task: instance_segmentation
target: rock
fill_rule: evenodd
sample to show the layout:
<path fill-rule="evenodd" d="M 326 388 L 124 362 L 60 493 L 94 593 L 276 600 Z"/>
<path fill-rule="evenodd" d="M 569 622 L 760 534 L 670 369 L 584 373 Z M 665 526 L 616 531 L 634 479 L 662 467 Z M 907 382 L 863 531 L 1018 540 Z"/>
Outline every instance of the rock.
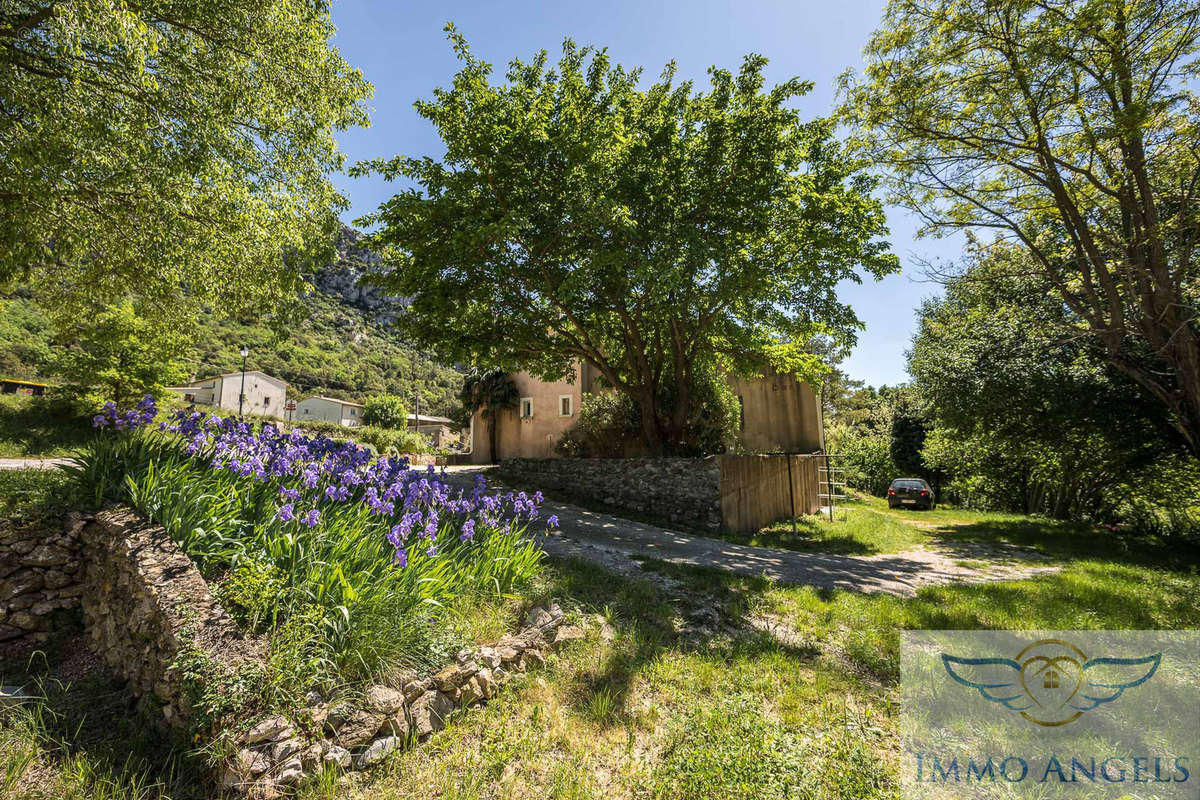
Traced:
<path fill-rule="evenodd" d="M 0 642 L 16 638 L 22 636 L 25 632 L 21 629 L 11 625 L 0 624 Z"/>
<path fill-rule="evenodd" d="M 388 687 L 376 685 L 368 688 L 365 693 L 365 700 L 367 705 L 371 710 L 384 715 L 393 715 L 404 708 L 405 702 L 405 697 L 404 693 Z"/>
<path fill-rule="evenodd" d="M 532 649 L 526 651 L 521 658 L 520 664 L 522 669 L 535 668 L 543 667 L 546 663 L 545 658 L 539 650 Z"/>
<path fill-rule="evenodd" d="M 404 740 L 397 736 L 387 736 L 374 740 L 366 751 L 359 755 L 354 761 L 356 769 L 364 769 L 377 763 L 403 745 Z"/>
<path fill-rule="evenodd" d="M 472 680 L 478 683 L 481 695 L 485 699 L 489 699 L 495 696 L 498 691 L 499 686 L 492 670 L 485 668 L 480 670 Z"/>
<path fill-rule="evenodd" d="M 456 662 L 461 665 L 466 663 L 472 660 L 473 652 L 471 648 L 464 648 L 456 654 Z"/>
<path fill-rule="evenodd" d="M 380 732 L 407 739 L 411 731 L 411 724 L 406 713 L 402 709 L 400 712 L 389 717 L 384 723 Z"/>
<path fill-rule="evenodd" d="M 571 625 L 567 625 L 559 628 L 555 633 L 553 640 L 553 645 L 558 646 L 573 640 L 583 639 L 585 635 L 584 631 L 577 626 Z"/>
<path fill-rule="evenodd" d="M 385 719 L 384 715 L 363 710 L 359 710 L 350 715 L 337 731 L 336 742 L 343 747 L 354 748 L 365 744 L 374 738 L 383 725 Z"/>
<path fill-rule="evenodd" d="M 11 625 L 24 631 L 33 630 L 37 629 L 41 624 L 38 618 L 28 612 L 23 611 L 8 615 L 8 621 Z"/>
<path fill-rule="evenodd" d="M 72 560 L 74 554 L 63 548 L 45 544 L 36 547 L 20 559 L 19 563 L 27 566 L 50 567 L 63 565 Z"/>
<path fill-rule="evenodd" d="M 516 662 L 519 658 L 522 651 L 510 646 L 497 648 L 498 653 L 503 663 L 508 664 Z"/>
<path fill-rule="evenodd" d="M 266 772 L 270 768 L 270 763 L 264 754 L 243 747 L 235 757 L 234 766 L 239 773 L 251 777 L 256 777 Z"/>
<path fill-rule="evenodd" d="M 423 738 L 443 728 L 445 720 L 454 709 L 454 705 L 451 699 L 443 693 L 435 691 L 428 691 L 416 700 L 410 708 L 412 716 L 413 730 L 417 736 Z"/>
<path fill-rule="evenodd" d="M 284 763 L 280 766 L 276 775 L 275 779 L 279 784 L 287 786 L 293 785 L 299 782 L 304 776 L 303 764 L 300 758 L 296 757 Z"/>
<path fill-rule="evenodd" d="M 271 760 L 275 762 L 282 762 L 288 760 L 303 749 L 303 743 L 297 738 L 292 737 L 275 742 L 269 749 Z"/>
<path fill-rule="evenodd" d="M 477 674 L 461 687 L 458 702 L 464 707 L 469 706 L 484 699 L 483 691 Z"/>
<path fill-rule="evenodd" d="M 486 668 L 490 669 L 500 666 L 502 660 L 496 648 L 492 647 L 480 647 L 476 655 L 476 659 L 479 664 Z"/>
<path fill-rule="evenodd" d="M 450 692 L 457 688 L 479 670 L 477 665 L 472 661 L 465 664 L 459 664 L 448 666 L 433 676 L 434 684 L 443 691 Z"/>
<path fill-rule="evenodd" d="M 435 682 L 430 678 L 424 679 L 413 679 L 404 685 L 403 691 L 407 702 L 411 703 L 427 691 L 433 688 Z"/>
<path fill-rule="evenodd" d="M 256 724 L 245 735 L 243 741 L 248 744 L 254 744 L 288 738 L 293 735 L 293 729 L 288 719 L 282 715 L 274 715 L 263 720 Z"/>
<path fill-rule="evenodd" d="M 305 770 L 309 771 L 321 762 L 325 752 L 326 742 L 321 741 L 312 744 L 305 748 L 300 754 L 301 761 Z"/>
<path fill-rule="evenodd" d="M 331 732 L 335 732 L 354 714 L 356 710 L 351 704 L 345 703 L 338 703 L 328 708 L 324 725 L 325 729 Z"/>
<path fill-rule="evenodd" d="M 73 579 L 63 571 L 55 570 L 49 570 L 44 575 L 44 584 L 47 589 L 59 589 L 71 583 Z"/>
<path fill-rule="evenodd" d="M 307 706 L 314 707 L 319 706 L 323 701 L 323 695 L 317 690 L 313 689 L 308 691 L 303 698 Z"/>
<path fill-rule="evenodd" d="M 6 601 L 28 593 L 36 591 L 42 588 L 45 582 L 43 574 L 33 571 L 20 572 L 0 583 L 0 601 Z"/>
<path fill-rule="evenodd" d="M 346 749 L 337 745 L 332 745 L 323 757 L 323 762 L 326 767 L 332 766 L 336 766 L 343 769 L 347 768 L 351 765 L 352 759 L 350 752 Z"/>
<path fill-rule="evenodd" d="M 554 619 L 546 609 L 535 605 L 526 615 L 524 623 L 526 627 L 541 627 L 549 625 L 553 623 Z"/>

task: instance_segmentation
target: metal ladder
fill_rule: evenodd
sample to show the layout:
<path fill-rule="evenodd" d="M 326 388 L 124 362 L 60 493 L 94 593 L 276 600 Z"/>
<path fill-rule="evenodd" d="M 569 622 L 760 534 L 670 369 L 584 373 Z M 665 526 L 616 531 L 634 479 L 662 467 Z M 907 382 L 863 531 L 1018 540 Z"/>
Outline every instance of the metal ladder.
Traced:
<path fill-rule="evenodd" d="M 844 458 L 842 454 L 824 453 L 823 458 L 823 465 L 818 465 L 819 477 L 819 488 L 824 490 L 818 492 L 818 498 L 827 500 L 830 522 L 835 521 L 834 517 L 835 501 L 847 499 L 844 477 L 845 467 L 835 466 L 837 462 L 832 460 Z"/>

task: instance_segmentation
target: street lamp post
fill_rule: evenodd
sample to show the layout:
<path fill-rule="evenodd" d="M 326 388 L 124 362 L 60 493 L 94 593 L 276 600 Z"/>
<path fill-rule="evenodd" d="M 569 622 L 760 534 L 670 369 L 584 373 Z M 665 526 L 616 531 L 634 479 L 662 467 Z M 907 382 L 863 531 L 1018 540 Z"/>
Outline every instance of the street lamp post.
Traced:
<path fill-rule="evenodd" d="M 241 388 L 239 396 L 239 419 L 243 414 L 244 393 L 245 383 L 246 361 L 249 352 L 247 347 L 243 345 L 240 349 L 240 354 L 242 358 L 241 381 Z"/>

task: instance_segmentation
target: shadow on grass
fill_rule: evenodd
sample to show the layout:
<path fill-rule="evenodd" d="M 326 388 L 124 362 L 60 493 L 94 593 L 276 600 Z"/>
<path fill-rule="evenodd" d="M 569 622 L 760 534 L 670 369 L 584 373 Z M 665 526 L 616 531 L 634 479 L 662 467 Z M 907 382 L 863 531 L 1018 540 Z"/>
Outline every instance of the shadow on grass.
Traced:
<path fill-rule="evenodd" d="M 30 735 L 42 771 L 36 778 L 40 790 L 49 791 L 52 786 L 74 797 L 118 797 L 124 800 L 164 798 L 175 800 L 197 800 L 210 795 L 211 777 L 198 754 L 189 753 L 187 743 L 159 727 L 150 710 L 139 707 L 123 682 L 115 677 L 87 650 L 79 634 L 64 636 L 37 652 L 0 661 L 0 682 L 21 687 L 39 700 L 0 720 L 0 727 L 19 727 Z"/>
<path fill-rule="evenodd" d="M 6 396 L 0 402 L 0 457 L 62 456 L 81 448 L 95 435 L 90 417 L 78 414 L 47 399 Z"/>
<path fill-rule="evenodd" d="M 575 685 L 578 693 L 577 709 L 600 724 L 627 724 L 630 720 L 629 695 L 638 674 L 668 653 L 700 653 L 726 659 L 782 650 L 792 657 L 812 658 L 820 651 L 808 646 L 782 647 L 760 632 L 747 629 L 736 641 L 717 638 L 718 629 L 730 621 L 729 609 L 745 610 L 748 593 L 739 585 L 706 584 L 706 593 L 667 592 L 648 575 L 644 578 L 619 576 L 599 566 L 577 559 L 554 559 L 544 595 L 571 598 L 589 610 L 604 615 L 618 633 L 613 645 L 593 668 L 583 670 Z M 643 567 L 652 572 L 669 565 L 650 560 Z"/>
<path fill-rule="evenodd" d="M 1200 564 L 1200 543 L 1186 539 L 1172 539 L 1103 528 L 1086 523 L 1059 522 L 1054 520 L 1030 518 L 1017 520 L 1003 519 L 944 525 L 930 530 L 936 544 L 955 554 L 968 558 L 987 552 L 987 548 L 1021 548 L 1051 558 L 1071 560 L 1078 559 L 1105 559 L 1185 571 Z"/>

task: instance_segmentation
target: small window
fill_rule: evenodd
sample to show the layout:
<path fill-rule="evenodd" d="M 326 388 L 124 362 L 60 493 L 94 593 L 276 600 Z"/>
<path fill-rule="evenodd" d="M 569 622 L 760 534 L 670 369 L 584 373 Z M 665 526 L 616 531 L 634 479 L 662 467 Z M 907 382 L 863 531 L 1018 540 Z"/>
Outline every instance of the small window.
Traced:
<path fill-rule="evenodd" d="M 356 416 L 356 409 L 354 408 L 350 408 L 349 411 L 349 415 L 352 416 Z"/>
<path fill-rule="evenodd" d="M 573 399 L 571 395 L 563 395 L 559 397 L 560 411 L 560 417 L 570 417 L 573 413 Z"/>
<path fill-rule="evenodd" d="M 531 418 L 533 415 L 533 401 L 532 397 L 522 397 L 520 403 L 520 412 L 522 418 Z"/>

